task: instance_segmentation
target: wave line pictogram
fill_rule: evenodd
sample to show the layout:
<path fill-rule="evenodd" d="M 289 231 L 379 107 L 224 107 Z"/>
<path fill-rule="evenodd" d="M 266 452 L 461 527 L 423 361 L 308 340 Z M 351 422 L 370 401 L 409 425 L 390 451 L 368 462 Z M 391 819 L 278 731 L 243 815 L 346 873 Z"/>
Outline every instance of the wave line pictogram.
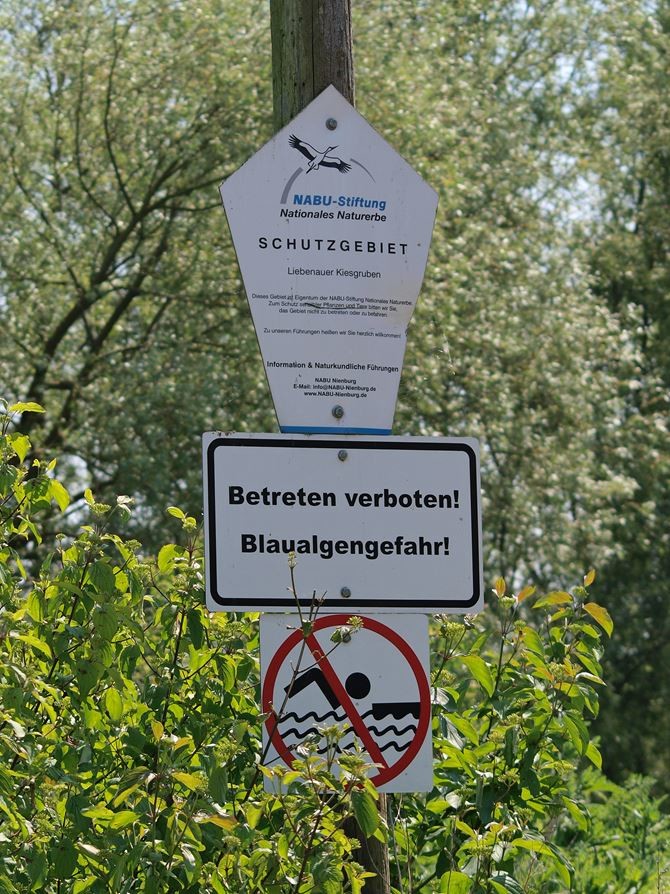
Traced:
<path fill-rule="evenodd" d="M 334 711 L 323 713 L 325 714 L 320 715 L 315 711 L 309 711 L 303 715 L 299 715 L 295 712 L 290 712 L 283 715 L 280 718 L 277 725 L 280 726 L 286 721 L 292 718 L 298 723 L 303 721 L 312 717 L 319 722 L 328 718 L 332 718 L 337 721 L 344 720 L 347 716 L 346 712 L 344 711 L 340 714 Z"/>

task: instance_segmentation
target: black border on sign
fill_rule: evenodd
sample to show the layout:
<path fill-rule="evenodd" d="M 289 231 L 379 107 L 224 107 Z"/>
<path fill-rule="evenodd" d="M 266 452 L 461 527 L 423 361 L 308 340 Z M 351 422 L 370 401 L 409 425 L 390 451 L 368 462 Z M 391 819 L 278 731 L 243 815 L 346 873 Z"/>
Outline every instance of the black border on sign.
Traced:
<path fill-rule="evenodd" d="M 208 575 L 207 585 L 209 593 L 214 601 L 225 609 L 231 606 L 249 606 L 250 611 L 258 610 L 258 606 L 281 608 L 295 608 L 296 601 L 293 595 L 278 597 L 243 597 L 223 598 L 216 589 L 217 575 L 215 494 L 214 475 L 214 454 L 219 447 L 225 446 L 335 449 L 418 450 L 427 450 L 465 453 L 469 460 L 469 479 L 471 495 L 471 510 L 472 564 L 474 588 L 473 596 L 468 600 L 426 599 L 389 600 L 382 598 L 355 599 L 344 606 L 341 600 L 325 598 L 324 608 L 330 609 L 335 608 L 355 611 L 382 607 L 415 608 L 417 612 L 433 609 L 437 613 L 447 608 L 458 608 L 466 611 L 476 605 L 481 595 L 480 556 L 476 453 L 468 444 L 423 441 L 417 442 L 388 441 L 384 438 L 372 441 L 363 439 L 294 440 L 290 438 L 254 438 L 239 436 L 213 438 L 207 448 L 207 489 L 208 529 L 205 533 L 209 546 L 207 551 Z M 309 607 L 312 597 L 299 599 L 301 607 Z"/>

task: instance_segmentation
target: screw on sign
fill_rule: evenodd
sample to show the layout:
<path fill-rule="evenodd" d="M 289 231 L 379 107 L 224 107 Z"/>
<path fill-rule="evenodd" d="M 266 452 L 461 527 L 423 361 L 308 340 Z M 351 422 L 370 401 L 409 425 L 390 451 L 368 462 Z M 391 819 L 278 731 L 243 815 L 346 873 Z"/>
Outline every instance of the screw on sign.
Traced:
<path fill-rule="evenodd" d="M 428 679 L 428 624 L 426 616 L 384 615 L 384 622 L 368 616 L 362 618 L 362 628 L 335 647 L 330 639 L 334 629 L 348 624 L 349 614 L 323 616 L 314 623 L 311 633 L 304 638 L 297 616 L 262 615 L 261 626 L 262 706 L 269 715 L 264 728 L 264 743 L 267 747 L 266 765 L 273 766 L 277 761 L 291 767 L 301 745 L 311 743 L 320 757 L 336 752 L 334 770 L 337 774 L 337 754 L 361 750 L 371 764 L 370 779 L 382 792 L 427 791 L 432 788 L 432 758 L 430 689 Z M 334 747 L 322 733 L 323 727 L 339 726 L 340 736 Z M 278 786 L 266 778 L 266 787 L 272 789 Z"/>

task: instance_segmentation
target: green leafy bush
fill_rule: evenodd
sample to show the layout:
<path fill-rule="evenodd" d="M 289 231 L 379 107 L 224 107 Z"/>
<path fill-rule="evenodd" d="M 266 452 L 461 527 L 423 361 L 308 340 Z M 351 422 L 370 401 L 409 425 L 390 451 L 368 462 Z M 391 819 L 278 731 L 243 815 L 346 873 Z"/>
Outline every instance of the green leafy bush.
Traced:
<path fill-rule="evenodd" d="M 535 872 L 546 864 L 569 890 L 574 868 L 552 838 L 559 817 L 566 814 L 581 819 L 585 809 L 569 787 L 571 771 L 584 759 L 600 767 L 600 755 L 584 720 L 597 712 L 601 626 L 610 632 L 612 623 L 605 609 L 588 600 L 588 589 L 594 578 L 592 571 L 574 592 L 554 591 L 533 602 L 534 624 L 520 617 L 535 591 L 528 587 L 515 596 L 507 594 L 504 580 L 498 579 L 494 592 L 498 629 L 481 631 L 466 619 L 466 625 L 444 618 L 438 626 L 434 643 L 438 662 L 433 676 L 437 708 L 434 722 L 436 787 L 423 806 L 414 798 L 408 813 L 415 815 L 397 835 L 399 847 L 407 854 L 405 871 L 409 873 L 412 860 L 418 860 L 435 890 L 474 892 L 517 892 L 528 890 Z"/>
<path fill-rule="evenodd" d="M 29 440 L 12 432 L 12 418 L 32 407 L 18 404 L 0 414 L 0 891 L 104 894 L 108 892 L 360 892 L 368 876 L 352 857 L 356 842 L 342 827 L 354 815 L 360 834 L 390 841 L 394 890 L 504 893 L 530 890 L 540 876 L 568 889 L 575 873 L 560 842 L 565 817 L 584 829 L 588 813 L 570 782 L 581 761 L 601 764 L 585 721 L 597 712 L 602 630 L 611 631 L 610 615 L 587 596 L 593 573 L 571 594 L 559 590 L 535 600 L 531 587 L 509 595 L 503 580 L 497 580 L 491 609 L 475 619 L 436 618 L 432 635 L 434 712 L 435 784 L 431 794 L 392 797 L 388 816 L 379 817 L 377 794 L 359 757 L 344 758 L 341 780 L 334 779 L 329 763 L 306 750 L 291 771 L 261 767 L 257 618 L 209 613 L 204 608 L 202 559 L 196 520 L 172 506 L 166 524 L 175 526 L 176 541 L 163 546 L 155 562 L 144 559 L 139 545 L 117 533 L 132 509 L 126 497 L 104 506 L 86 492 L 87 517 L 74 538 L 42 542 L 36 520 L 43 511 L 68 508 L 68 495 L 53 477 L 53 464 L 27 463 Z M 284 773 L 285 796 L 263 792 L 263 773 Z"/>
<path fill-rule="evenodd" d="M 555 838 L 569 855 L 575 867 L 574 891 L 578 894 L 663 894 L 670 889 L 670 816 L 662 810 L 664 798 L 654 797 L 655 780 L 633 775 L 622 785 L 616 785 L 591 768 L 572 782 L 574 786 L 579 785 L 586 810 L 586 818 L 576 823 L 574 817 L 566 816 L 561 821 Z M 538 894 L 557 890 L 546 877 L 536 888 Z"/>
<path fill-rule="evenodd" d="M 195 519 L 173 508 L 184 544 L 165 544 L 155 564 L 142 560 L 137 542 L 123 540 L 114 530 L 131 512 L 127 497 L 105 506 L 86 493 L 89 520 L 73 540 L 58 539 L 33 569 L 20 556 L 41 539 L 34 518 L 55 501 L 62 510 L 69 504 L 66 492 L 51 475 L 54 465 L 23 465 L 30 446 L 27 438 L 10 433 L 11 418 L 36 407 L 17 403 L 0 416 L 0 698 L 0 890 L 73 892 L 252 891 L 342 890 L 343 869 L 351 890 L 359 890 L 366 875 L 349 857 L 353 846 L 341 828 L 346 815 L 369 816 L 367 830 L 371 835 L 379 825 L 374 789 L 361 778 L 361 788 L 340 787 L 334 803 L 321 798 L 335 786 L 327 767 L 312 767 L 309 783 L 294 782 L 294 793 L 282 799 L 263 794 L 256 762 L 261 751 L 258 694 L 258 624 L 223 614 L 210 615 L 204 608 L 201 552 Z"/>

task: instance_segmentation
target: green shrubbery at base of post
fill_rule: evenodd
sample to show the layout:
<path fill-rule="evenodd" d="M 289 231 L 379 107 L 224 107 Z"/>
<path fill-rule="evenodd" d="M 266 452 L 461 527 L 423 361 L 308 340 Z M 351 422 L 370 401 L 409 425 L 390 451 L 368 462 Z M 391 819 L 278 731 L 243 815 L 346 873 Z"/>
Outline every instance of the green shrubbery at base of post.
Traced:
<path fill-rule="evenodd" d="M 27 408 L 20 404 L 0 410 L 0 889 L 4 892 L 232 892 L 355 892 L 364 889 L 366 875 L 350 856 L 356 843 L 343 832 L 344 819 L 354 814 L 364 835 L 388 837 L 392 853 L 393 891 L 413 891 L 518 892 L 581 890 L 576 873 L 587 872 L 585 854 L 591 835 L 598 834 L 603 874 L 624 862 L 631 873 L 643 858 L 640 849 L 609 839 L 593 794 L 607 785 L 587 722 L 597 712 L 603 632 L 612 632 L 608 612 L 589 598 L 593 572 L 572 592 L 556 591 L 537 598 L 530 587 L 512 595 L 499 578 L 488 610 L 476 618 L 436 617 L 431 636 L 435 784 L 431 794 L 393 796 L 388 817 L 380 817 L 365 761 L 353 755 L 341 760 L 341 779 L 332 774 L 332 758 L 321 759 L 308 744 L 292 769 L 258 768 L 262 753 L 257 621 L 254 616 L 211 614 L 204 608 L 202 555 L 197 520 L 172 506 L 165 517 L 173 538 L 152 561 L 119 532 L 132 509 L 127 497 L 102 505 L 87 490 L 76 537 L 40 539 L 40 515 L 67 509 L 70 497 L 54 477 L 55 463 L 25 462 L 31 450 L 27 437 L 12 433 L 12 421 Z M 262 777 L 282 775 L 286 795 L 263 792 Z"/>

